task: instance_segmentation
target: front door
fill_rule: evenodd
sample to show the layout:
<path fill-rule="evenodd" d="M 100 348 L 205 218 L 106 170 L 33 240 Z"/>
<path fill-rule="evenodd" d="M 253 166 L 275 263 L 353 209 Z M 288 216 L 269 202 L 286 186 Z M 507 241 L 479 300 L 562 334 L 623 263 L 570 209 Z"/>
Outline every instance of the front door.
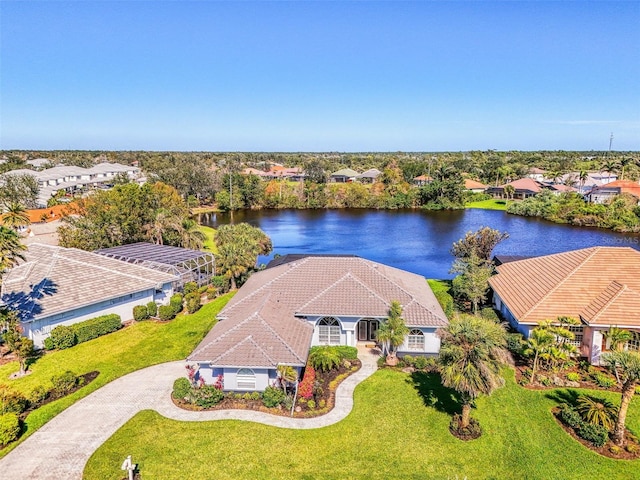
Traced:
<path fill-rule="evenodd" d="M 358 341 L 376 341 L 376 333 L 378 329 L 379 325 L 379 321 L 374 319 L 361 319 L 358 323 Z"/>
<path fill-rule="evenodd" d="M 367 341 L 368 339 L 368 321 L 364 320 L 360 320 L 358 324 L 358 341 Z"/>
<path fill-rule="evenodd" d="M 376 340 L 376 333 L 378 329 L 379 325 L 379 324 L 378 320 L 371 320 L 369 323 L 369 340 Z"/>

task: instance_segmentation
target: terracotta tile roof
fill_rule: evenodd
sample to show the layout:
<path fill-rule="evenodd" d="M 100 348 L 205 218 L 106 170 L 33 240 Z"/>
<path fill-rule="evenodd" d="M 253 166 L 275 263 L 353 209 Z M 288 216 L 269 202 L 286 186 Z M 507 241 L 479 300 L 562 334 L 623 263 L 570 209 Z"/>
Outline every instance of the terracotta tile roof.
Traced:
<path fill-rule="evenodd" d="M 599 186 L 595 187 L 592 191 L 592 193 L 596 193 L 601 190 L 605 191 L 610 190 L 616 190 L 620 193 L 628 193 L 640 198 L 640 184 L 636 182 L 628 180 L 618 180 Z"/>
<path fill-rule="evenodd" d="M 465 179 L 464 184 L 465 182 L 465 189 L 471 190 L 472 189 L 480 189 L 482 188 L 486 190 L 487 186 L 477 181 L 470 179 Z"/>
<path fill-rule="evenodd" d="M 640 293 L 631 289 L 627 286 L 616 281 L 612 281 L 582 312 L 580 316 L 589 325 L 628 326 L 640 327 Z"/>
<path fill-rule="evenodd" d="M 640 291 L 640 252 L 629 247 L 592 247 L 589 248 L 506 263 L 497 267 L 498 274 L 490 279 L 490 285 L 520 323 L 535 324 L 544 319 L 551 319 L 561 316 L 579 317 L 583 312 L 587 315 L 595 316 L 598 304 L 607 303 L 605 299 L 596 300 L 614 281 L 636 292 Z M 600 322 L 603 316 L 598 316 Z"/>
<path fill-rule="evenodd" d="M 28 216 L 31 223 L 37 223 L 42 221 L 44 214 L 47 217 L 46 222 L 53 221 L 59 219 L 63 216 L 68 213 L 71 206 L 72 208 L 73 203 L 67 203 L 69 204 L 56 205 L 48 208 L 38 209 L 33 209 L 25 210 Z"/>
<path fill-rule="evenodd" d="M 533 192 L 537 193 L 541 191 L 542 189 L 539 183 L 533 179 L 526 177 L 527 178 L 522 178 L 511 182 L 501 186 L 502 190 L 505 186 L 509 185 L 513 186 L 515 190 L 520 191 L 524 190 Z"/>
<path fill-rule="evenodd" d="M 575 192 L 579 191 L 575 188 L 567 185 L 561 184 L 554 184 L 550 186 L 551 190 L 553 190 L 561 192 Z"/>
<path fill-rule="evenodd" d="M 398 300 L 403 306 L 403 316 L 408 326 L 443 326 L 447 324 L 446 317 L 424 277 L 353 256 L 307 256 L 266 269 L 253 275 L 218 316 L 220 320 L 188 359 L 192 361 L 209 362 L 219 366 L 246 366 L 248 361 L 263 362 L 252 366 L 274 367 L 280 364 L 305 365 L 314 327 L 302 317 L 311 316 L 362 317 L 386 318 L 391 301 Z"/>

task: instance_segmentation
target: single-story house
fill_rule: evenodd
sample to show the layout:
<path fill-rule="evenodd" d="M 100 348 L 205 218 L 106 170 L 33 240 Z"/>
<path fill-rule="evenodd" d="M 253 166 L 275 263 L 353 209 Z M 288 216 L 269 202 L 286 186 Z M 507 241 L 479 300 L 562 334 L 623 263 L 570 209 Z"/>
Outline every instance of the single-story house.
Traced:
<path fill-rule="evenodd" d="M 497 198 L 506 198 L 505 187 L 509 186 L 513 187 L 514 191 L 512 195 L 514 199 L 524 199 L 535 196 L 542 191 L 543 187 L 541 183 L 531 178 L 525 177 L 497 187 L 489 187 L 486 192 Z"/>
<path fill-rule="evenodd" d="M 602 186 L 617 180 L 617 175 L 609 172 L 588 172 L 586 176 L 580 181 L 580 172 L 570 172 L 562 175 L 558 180 L 561 183 L 574 186 L 581 194 L 585 194 L 597 187 Z"/>
<path fill-rule="evenodd" d="M 208 384 L 222 378 L 225 391 L 261 391 L 276 381 L 278 365 L 289 365 L 300 371 L 306 365 L 309 348 L 315 345 L 341 345 L 356 346 L 361 342 L 372 344 L 376 341 L 376 331 L 387 318 L 391 302 L 395 300 L 402 304 L 404 321 L 411 331 L 397 353 L 430 356 L 439 353 L 440 341 L 435 330 L 448 324 L 448 320 L 425 279 L 421 276 L 355 256 L 332 255 L 288 255 L 274 260 L 265 270 L 254 274 L 219 314 L 217 323 L 186 360 L 199 364 L 199 374 Z"/>
<path fill-rule="evenodd" d="M 580 320 L 580 325 L 569 327 L 575 335 L 574 343 L 579 348 L 581 356 L 588 358 L 592 364 L 599 364 L 601 353 L 609 348 L 603 334 L 612 326 L 628 329 L 634 338 L 627 344 L 627 348 L 636 350 L 640 349 L 640 251 L 629 247 L 592 247 L 562 253 L 505 262 L 496 267 L 497 273 L 489 282 L 492 289 L 494 306 L 513 327 L 526 336 L 543 320 L 554 320 L 562 316 L 572 317 Z"/>
<path fill-rule="evenodd" d="M 29 246 L 25 254 L 26 261 L 8 271 L 3 278 L 0 295 L 2 303 L 19 314 L 24 335 L 32 339 L 37 347 L 41 347 L 53 328 L 60 325 L 69 325 L 107 314 L 119 314 L 123 321 L 131 319 L 134 306 L 147 304 L 152 301 L 165 305 L 173 293 L 173 283 L 180 279 L 175 275 L 114 259 L 99 254 L 76 249 L 45 245 L 35 243 Z"/>
<path fill-rule="evenodd" d="M 545 180 L 545 177 L 546 171 L 542 169 L 535 167 L 533 167 L 529 169 L 527 177 L 537 181 L 541 182 Z"/>
<path fill-rule="evenodd" d="M 374 183 L 378 177 L 383 173 L 375 168 L 371 169 L 367 170 L 361 174 L 356 177 L 356 180 L 362 183 Z"/>
<path fill-rule="evenodd" d="M 640 183 L 628 180 L 617 180 L 603 185 L 594 187 L 586 196 L 587 200 L 590 202 L 602 204 L 611 201 L 615 196 L 626 193 L 635 196 L 640 204 Z"/>
<path fill-rule="evenodd" d="M 465 189 L 474 193 L 483 193 L 488 187 L 480 182 L 470 179 L 465 179 L 464 182 L 464 187 Z"/>
<path fill-rule="evenodd" d="M 348 168 L 344 168 L 335 172 L 330 175 L 330 182 L 335 183 L 345 183 L 354 181 L 361 173 Z"/>
<path fill-rule="evenodd" d="M 433 182 L 433 178 L 431 176 L 427 175 L 422 175 L 415 177 L 413 180 L 413 184 L 416 186 L 425 186 Z"/>

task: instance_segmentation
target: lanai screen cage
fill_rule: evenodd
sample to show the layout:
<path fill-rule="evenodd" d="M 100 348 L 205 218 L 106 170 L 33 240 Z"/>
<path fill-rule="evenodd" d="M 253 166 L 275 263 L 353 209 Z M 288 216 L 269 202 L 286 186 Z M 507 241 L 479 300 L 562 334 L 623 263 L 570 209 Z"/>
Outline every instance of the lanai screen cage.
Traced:
<path fill-rule="evenodd" d="M 215 256 L 211 253 L 178 247 L 141 242 L 132 244 L 97 250 L 96 253 L 112 258 L 161 271 L 178 275 L 182 280 L 174 287 L 181 291 L 185 283 L 193 281 L 199 286 L 208 285 L 215 274 Z"/>

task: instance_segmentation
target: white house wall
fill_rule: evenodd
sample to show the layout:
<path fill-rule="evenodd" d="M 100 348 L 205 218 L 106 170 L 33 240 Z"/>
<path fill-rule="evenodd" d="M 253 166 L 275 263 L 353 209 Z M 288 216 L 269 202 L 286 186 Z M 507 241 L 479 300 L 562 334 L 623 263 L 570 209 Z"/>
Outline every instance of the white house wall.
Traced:
<path fill-rule="evenodd" d="M 404 343 L 398 348 L 398 354 L 403 355 L 423 354 L 432 355 L 436 355 L 439 353 L 441 344 L 440 339 L 436 334 L 436 328 L 429 328 L 421 327 L 423 328 L 410 327 L 410 330 L 418 330 L 422 331 L 424 338 L 424 349 L 420 350 L 414 349 L 409 349 L 408 344 L 408 338 L 406 338 Z"/>
<path fill-rule="evenodd" d="M 218 375 L 223 375 L 223 389 L 226 391 L 264 391 L 267 386 L 273 386 L 277 379 L 277 373 L 275 369 L 257 368 L 252 368 L 256 379 L 256 385 L 255 389 L 246 389 L 238 388 L 237 383 L 237 373 L 240 368 L 223 367 L 211 367 L 210 365 L 200 364 L 198 371 L 198 375 L 203 378 L 206 384 L 211 385 L 215 384 L 217 379 Z"/>
<path fill-rule="evenodd" d="M 145 305 L 150 302 L 158 300 L 158 295 L 164 300 L 172 290 L 171 283 L 163 285 L 162 294 L 156 292 L 154 288 L 150 289 L 78 308 L 32 321 L 23 323 L 23 334 L 34 341 L 35 346 L 42 348 L 44 344 L 44 340 L 49 337 L 52 329 L 61 325 L 69 326 L 90 319 L 109 314 L 118 314 L 124 322 L 133 318 L 133 307 L 140 305 Z"/>

